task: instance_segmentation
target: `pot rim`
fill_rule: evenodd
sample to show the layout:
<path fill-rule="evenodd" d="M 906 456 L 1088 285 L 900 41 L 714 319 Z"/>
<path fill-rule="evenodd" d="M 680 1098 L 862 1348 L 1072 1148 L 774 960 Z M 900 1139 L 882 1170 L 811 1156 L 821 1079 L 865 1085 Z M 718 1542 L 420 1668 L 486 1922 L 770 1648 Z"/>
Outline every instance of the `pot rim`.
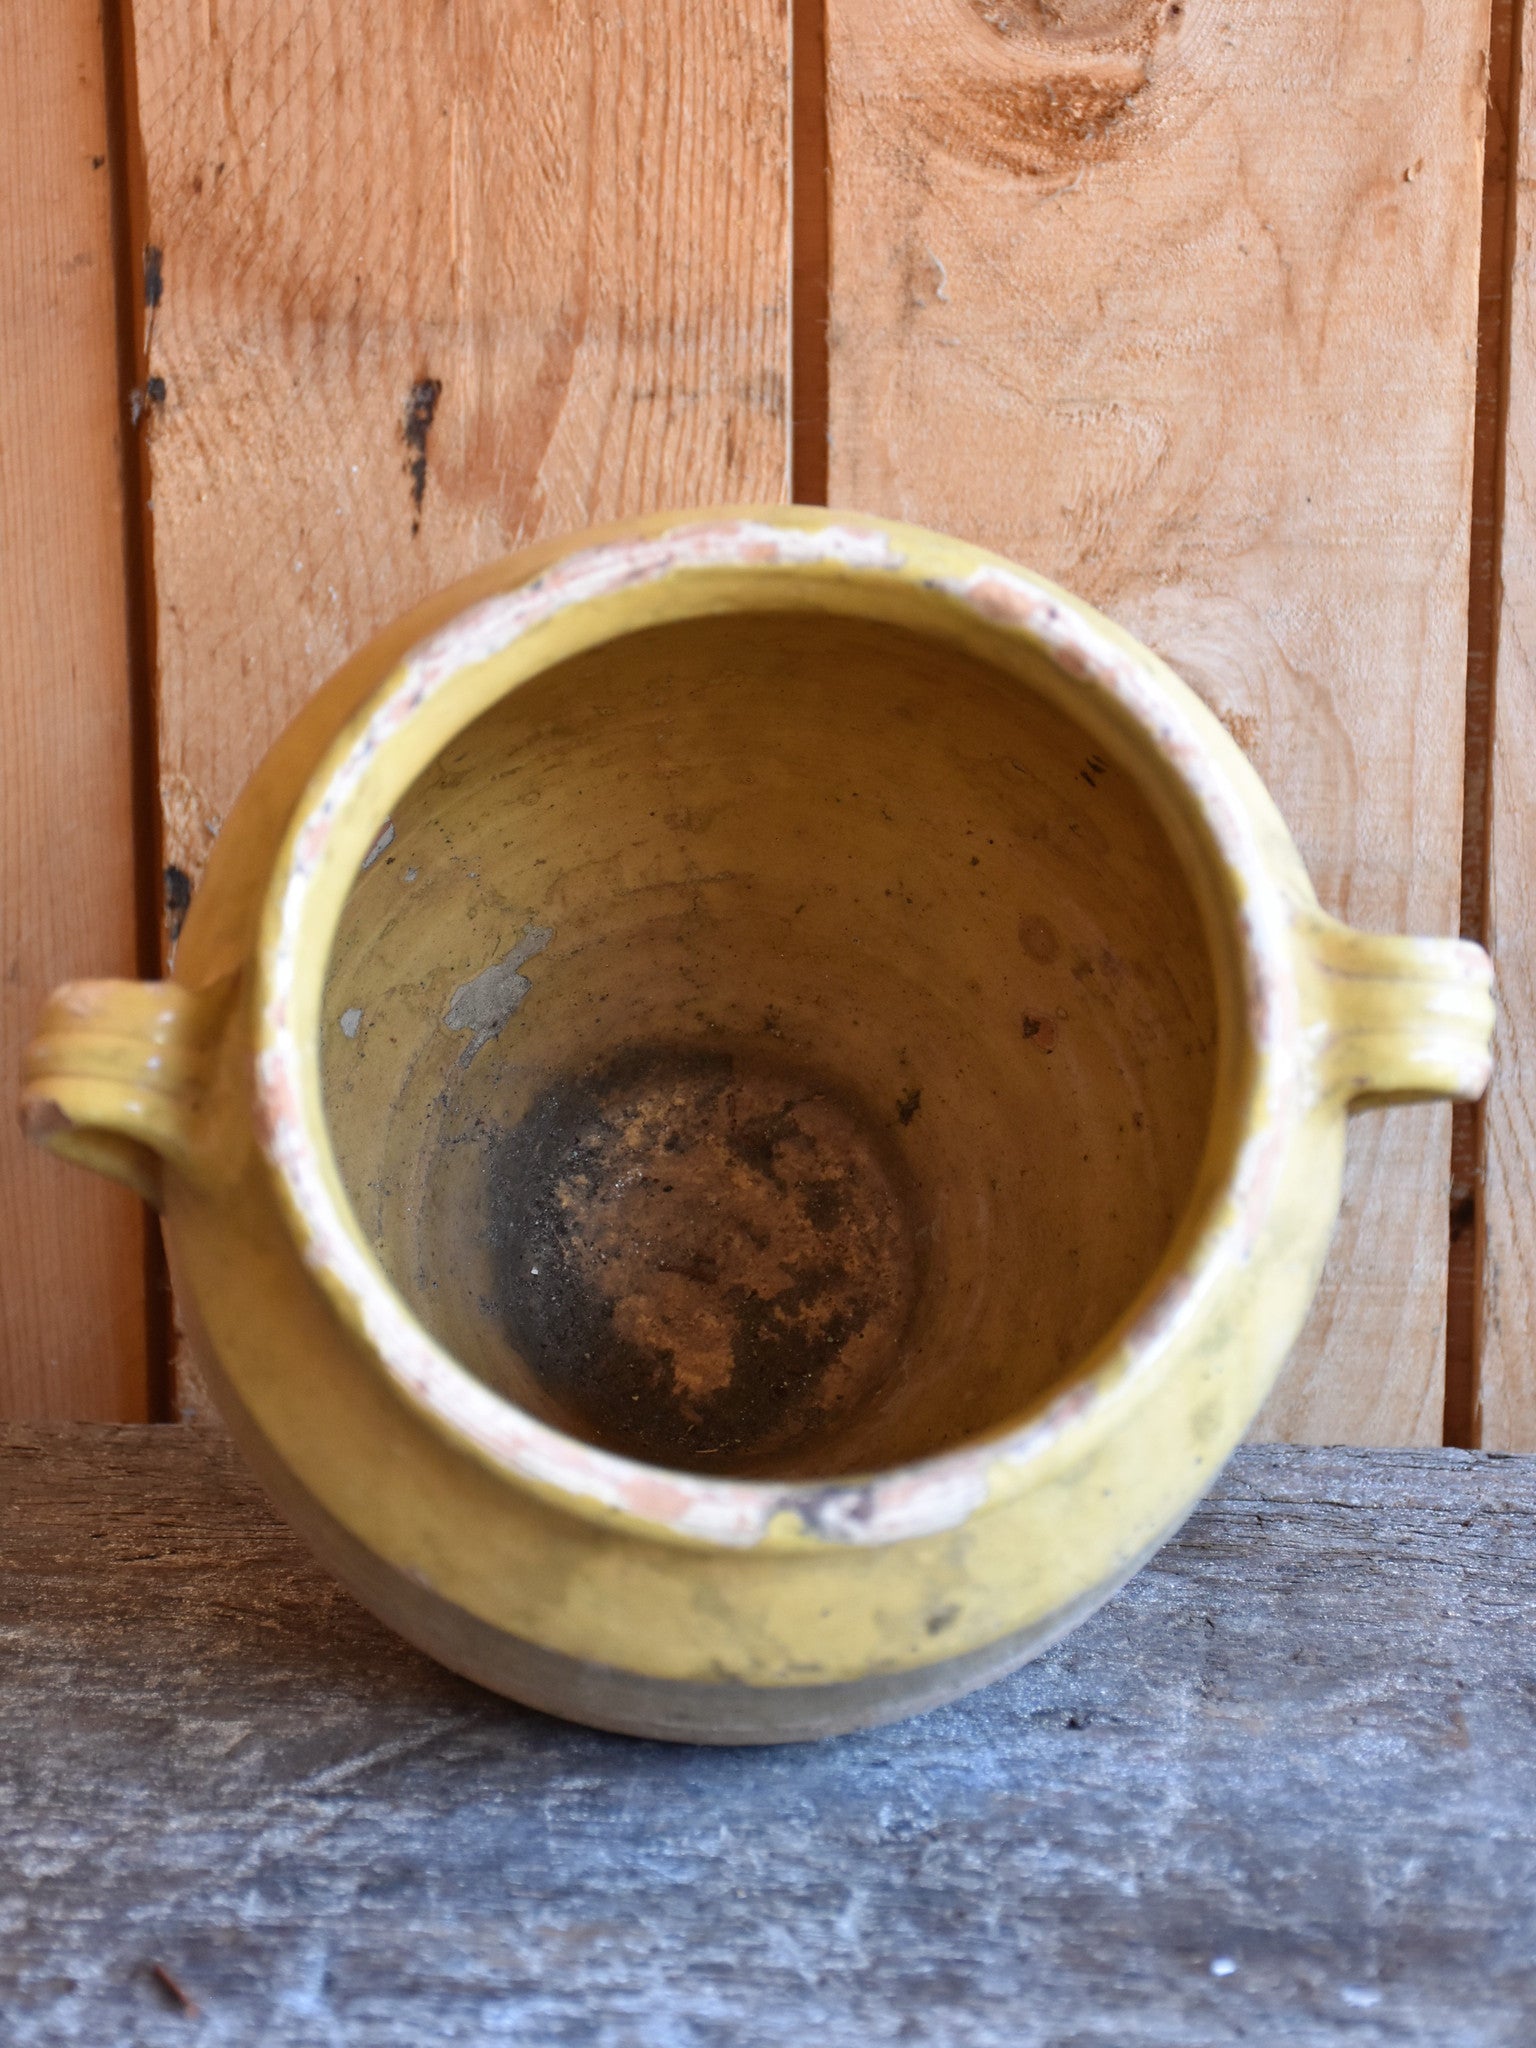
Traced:
<path fill-rule="evenodd" d="M 403 1399 L 428 1422 L 498 1472 L 591 1519 L 627 1525 L 654 1537 L 733 1548 L 889 1544 L 957 1527 L 987 1503 L 1018 1491 L 1052 1454 L 1073 1453 L 1173 1358 L 1220 1282 L 1254 1246 L 1301 1101 L 1304 1066 L 1286 901 L 1263 853 L 1253 817 L 1198 722 L 1207 714 L 1155 656 L 1081 601 L 999 556 L 915 527 L 816 508 L 772 507 L 644 520 L 561 554 L 524 584 L 473 605 L 406 654 L 328 748 L 296 805 L 266 890 L 255 969 L 256 1131 L 291 1231 L 331 1306 Z M 1106 1336 L 1019 1421 L 949 1451 L 875 1473 L 831 1480 L 733 1479 L 671 1471 L 587 1444 L 522 1409 L 469 1372 L 413 1315 L 364 1237 L 341 1179 L 325 1120 L 319 1054 L 323 988 L 336 928 L 359 869 L 398 800 L 453 737 L 519 683 L 580 650 L 652 625 L 748 605 L 725 589 L 744 575 L 762 587 L 762 610 L 787 606 L 879 615 L 881 594 L 898 585 L 932 637 L 1044 659 L 1064 709 L 1115 729 L 1124 761 L 1165 820 L 1177 813 L 1202 855 L 1207 889 L 1196 891 L 1218 981 L 1235 966 L 1240 1001 L 1222 1003 L 1210 1130 L 1191 1202 L 1153 1275 Z M 1242 1041 L 1236 1067 L 1219 1043 L 1233 1028 Z M 1172 850 L 1189 873 L 1188 847 Z"/>

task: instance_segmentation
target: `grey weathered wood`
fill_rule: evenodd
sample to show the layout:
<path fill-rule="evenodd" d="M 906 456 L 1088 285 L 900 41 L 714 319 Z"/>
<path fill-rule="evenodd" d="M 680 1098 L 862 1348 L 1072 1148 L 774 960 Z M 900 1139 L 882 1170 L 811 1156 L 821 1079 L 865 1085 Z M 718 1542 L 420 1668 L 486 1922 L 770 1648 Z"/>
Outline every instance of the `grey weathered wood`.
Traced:
<path fill-rule="evenodd" d="M 476 1691 L 395 1642 L 309 1564 L 215 1437 L 185 1430 L 53 1428 L 12 1430 L 0 1465 L 0 2037 L 12 2048 L 49 2044 L 271 2043 L 379 2048 L 508 2041 L 548 2048 L 851 2048 L 902 2041 L 968 2048 L 1200 2048 L 1230 2043 L 1525 2044 L 1536 2038 L 1536 1460 L 1458 1453 L 1245 1449 L 1195 1520 L 1108 1609 L 1040 1663 L 982 1695 L 904 1727 L 801 1748 L 736 1753 L 655 1746 L 566 1728 Z M 150 1974 L 158 1961 L 201 2006 L 189 2018 Z"/>

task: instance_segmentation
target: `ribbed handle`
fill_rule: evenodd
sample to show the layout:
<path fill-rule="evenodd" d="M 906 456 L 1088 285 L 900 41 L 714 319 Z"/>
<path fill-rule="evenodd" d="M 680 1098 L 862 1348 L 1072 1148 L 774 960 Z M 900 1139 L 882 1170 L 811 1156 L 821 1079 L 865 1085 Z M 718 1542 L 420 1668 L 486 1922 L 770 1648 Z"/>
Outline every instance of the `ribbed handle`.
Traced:
<path fill-rule="evenodd" d="M 1353 1103 L 1478 1099 L 1488 1086 L 1493 1028 L 1492 962 L 1480 946 L 1463 940 L 1382 936 L 1360 932 L 1331 919 L 1319 918 L 1312 934 L 1314 953 L 1323 978 L 1330 1027 L 1322 1061 L 1325 1085 Z"/>
<path fill-rule="evenodd" d="M 51 996 L 24 1058 L 20 1121 L 28 1136 L 51 1151 L 121 1181 L 158 1208 L 165 1163 L 193 1175 L 198 1155 L 197 1117 L 210 1045 L 224 1006 L 216 997 L 192 992 L 173 982 L 108 981 L 68 983 Z"/>

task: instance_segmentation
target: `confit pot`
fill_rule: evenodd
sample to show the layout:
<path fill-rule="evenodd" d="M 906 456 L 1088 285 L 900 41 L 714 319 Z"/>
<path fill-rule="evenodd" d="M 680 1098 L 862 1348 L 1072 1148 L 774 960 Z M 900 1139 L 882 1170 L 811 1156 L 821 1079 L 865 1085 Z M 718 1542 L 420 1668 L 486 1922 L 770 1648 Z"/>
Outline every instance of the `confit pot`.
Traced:
<path fill-rule="evenodd" d="M 928 1708 L 1017 1666 L 1094 1609 L 1182 1521 L 1251 1422 L 1304 1318 L 1335 1222 L 1350 1104 L 1480 1094 L 1489 1074 L 1490 966 L 1470 943 L 1362 935 L 1322 913 L 1277 811 L 1221 725 L 1155 656 L 1065 592 L 983 551 L 909 527 L 800 507 L 649 518 L 524 552 L 443 593 L 378 637 L 322 688 L 262 765 L 216 843 L 166 982 L 73 984 L 53 997 L 28 1056 L 22 1115 L 42 1144 L 124 1180 L 161 1208 L 181 1303 L 207 1380 L 242 1450 L 313 1550 L 389 1625 L 457 1671 L 534 1706 L 617 1731 L 718 1743 L 810 1738 Z"/>

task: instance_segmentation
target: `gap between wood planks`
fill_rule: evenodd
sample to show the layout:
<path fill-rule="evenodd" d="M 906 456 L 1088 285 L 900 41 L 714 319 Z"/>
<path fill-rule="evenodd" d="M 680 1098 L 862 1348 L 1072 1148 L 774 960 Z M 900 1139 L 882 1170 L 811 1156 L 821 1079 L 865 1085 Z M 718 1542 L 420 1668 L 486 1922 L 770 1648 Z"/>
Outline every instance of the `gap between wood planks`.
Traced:
<path fill-rule="evenodd" d="M 830 213 L 825 0 L 792 0 L 790 45 L 791 69 L 790 227 L 792 254 L 791 303 L 791 498 L 794 503 L 824 505 L 828 502 Z"/>
<path fill-rule="evenodd" d="M 1508 392 L 1510 295 L 1515 223 L 1512 182 L 1517 159 L 1521 22 L 1524 0 L 1491 0 L 1474 427 L 1468 622 L 1461 913 L 1461 935 L 1484 943 L 1488 932 L 1491 757 L 1496 698 L 1495 652 L 1498 638 L 1505 434 Z M 1485 1109 L 1481 1104 L 1457 1105 L 1453 1113 L 1443 1440 L 1466 1449 L 1480 1443 L 1483 1264 L 1485 1241 Z"/>
<path fill-rule="evenodd" d="M 162 900 L 153 563 L 147 463 L 140 423 L 147 364 L 145 340 L 147 183 L 139 129 L 131 0 L 103 0 L 101 12 L 107 107 L 119 393 L 119 442 L 122 466 L 124 578 L 126 595 L 137 973 L 153 980 L 162 974 Z M 158 1218 L 146 1209 L 144 1219 L 146 1413 L 151 1422 L 173 1421 L 170 1283 Z"/>

